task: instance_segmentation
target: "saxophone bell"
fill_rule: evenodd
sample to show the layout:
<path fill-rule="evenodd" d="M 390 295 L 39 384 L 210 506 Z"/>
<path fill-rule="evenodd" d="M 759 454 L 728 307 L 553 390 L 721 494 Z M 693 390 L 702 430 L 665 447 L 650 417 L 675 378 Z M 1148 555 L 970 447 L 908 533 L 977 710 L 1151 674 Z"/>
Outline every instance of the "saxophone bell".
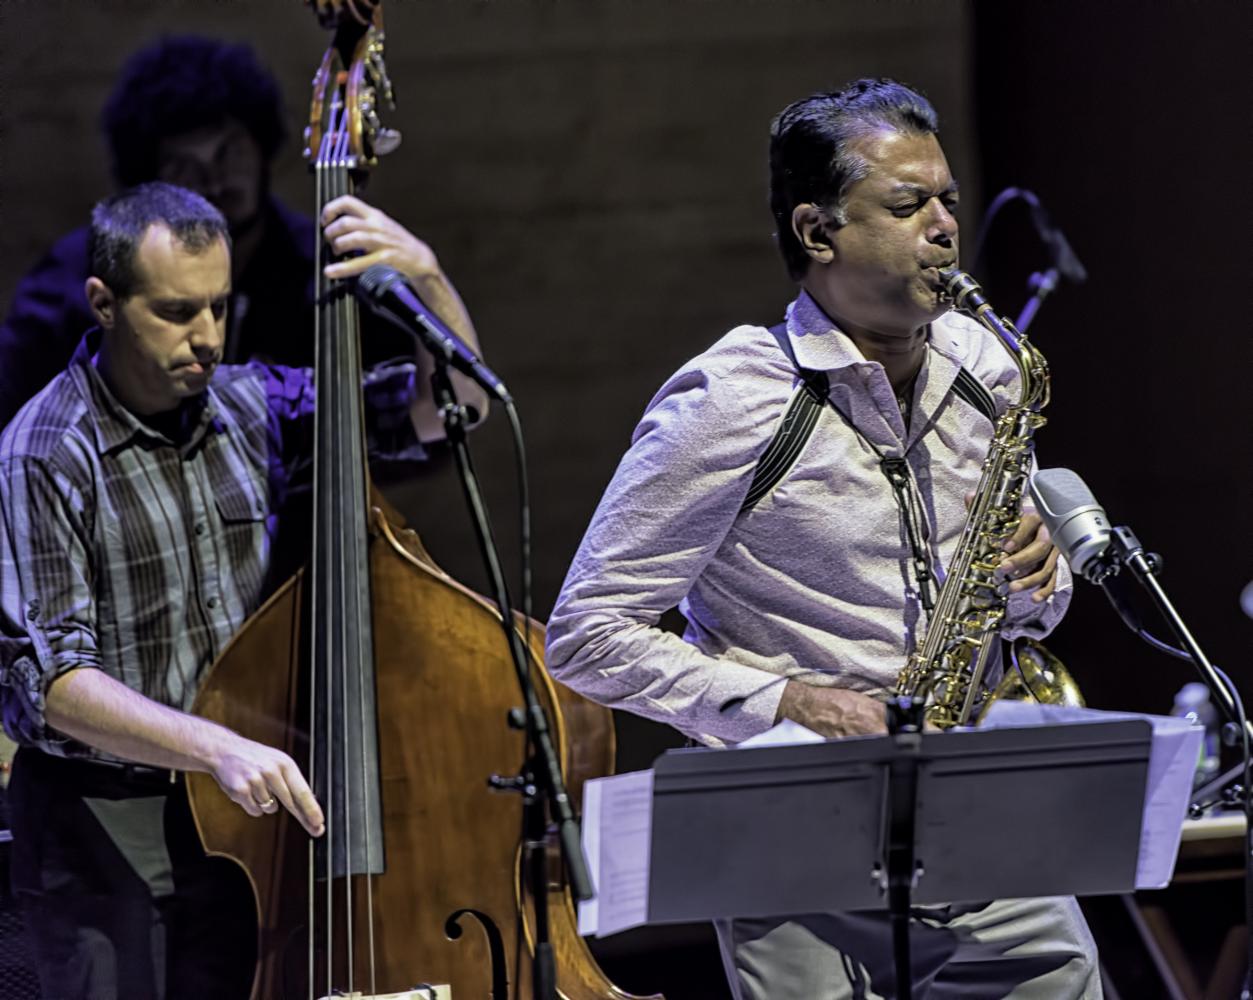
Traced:
<path fill-rule="evenodd" d="M 1005 665 L 1003 677 L 997 687 L 985 697 L 979 708 L 977 718 L 980 722 L 994 703 L 1005 700 L 1025 700 L 1045 704 L 1084 708 L 1085 701 L 1076 681 L 1059 658 L 1036 640 L 1020 638 L 1008 643 L 1009 663 Z"/>

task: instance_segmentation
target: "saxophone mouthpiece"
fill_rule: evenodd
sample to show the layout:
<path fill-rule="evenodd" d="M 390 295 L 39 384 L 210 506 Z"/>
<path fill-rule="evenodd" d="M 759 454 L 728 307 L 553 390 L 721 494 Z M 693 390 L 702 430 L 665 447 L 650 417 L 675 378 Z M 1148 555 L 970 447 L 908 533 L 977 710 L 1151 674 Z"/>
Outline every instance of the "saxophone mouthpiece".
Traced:
<path fill-rule="evenodd" d="M 968 274 L 956 268 L 949 268 L 939 272 L 944 297 L 953 303 L 954 307 L 960 311 L 973 315 L 982 306 L 987 304 L 977 281 Z"/>

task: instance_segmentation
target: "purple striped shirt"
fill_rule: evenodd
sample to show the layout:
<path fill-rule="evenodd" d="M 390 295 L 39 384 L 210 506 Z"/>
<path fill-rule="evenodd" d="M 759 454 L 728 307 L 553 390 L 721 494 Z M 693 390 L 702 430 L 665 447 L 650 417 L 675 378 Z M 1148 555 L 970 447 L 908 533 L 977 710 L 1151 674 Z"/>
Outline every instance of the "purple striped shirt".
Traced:
<path fill-rule="evenodd" d="M 787 335 L 799 365 L 828 373 L 831 399 L 787 476 L 749 512 L 740 511 L 757 463 L 781 419 L 797 381 L 795 368 L 765 327 L 740 326 L 678 371 L 651 401 L 582 541 L 547 626 L 547 665 L 554 676 L 595 701 L 661 721 L 709 744 L 736 743 L 771 727 L 787 677 L 882 695 L 891 685 L 926 629 L 900 512 L 879 464 L 881 455 L 905 458 L 931 564 L 940 576 L 966 521 L 964 495 L 977 487 L 993 429 L 989 419 L 951 391 L 962 366 L 992 392 L 999 412 L 1018 397 L 1018 371 L 1006 351 L 980 325 L 950 312 L 933 323 L 925 363 L 917 378 L 908 428 L 881 363 L 869 361 L 804 293 L 788 309 Z M 1057 591 L 1045 602 L 1033 603 L 1025 591 L 1009 598 L 1007 635 L 1043 635 L 1055 625 L 1070 599 L 1070 574 L 1060 566 Z M 657 627 L 661 614 L 677 604 L 689 622 L 684 640 Z"/>
<path fill-rule="evenodd" d="M 310 481 L 314 387 L 312 371 L 254 364 L 219 367 L 205 393 L 181 407 L 178 428 L 148 425 L 118 404 L 91 362 L 100 338 L 97 330 L 84 339 L 68 368 L 23 408 L 0 436 L 0 705 L 5 729 L 12 738 L 59 755 L 84 755 L 88 749 L 45 727 L 45 694 L 52 680 L 78 667 L 95 667 L 159 703 L 187 710 L 195 698 L 201 676 L 271 588 L 270 563 L 279 510 Z M 365 381 L 371 453 L 405 461 L 424 457 L 409 418 L 416 369 L 408 362 L 374 368 Z"/>

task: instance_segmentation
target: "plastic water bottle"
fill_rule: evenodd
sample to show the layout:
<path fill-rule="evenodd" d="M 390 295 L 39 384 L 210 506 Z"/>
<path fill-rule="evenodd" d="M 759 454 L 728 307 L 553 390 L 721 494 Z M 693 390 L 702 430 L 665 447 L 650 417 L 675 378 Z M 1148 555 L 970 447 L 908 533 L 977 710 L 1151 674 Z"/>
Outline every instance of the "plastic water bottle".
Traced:
<path fill-rule="evenodd" d="M 1220 767 L 1220 737 L 1217 712 L 1211 701 L 1208 686 L 1199 682 L 1184 684 L 1175 697 L 1171 715 L 1190 719 L 1194 724 L 1203 726 L 1205 730 L 1194 777 L 1193 788 L 1199 787 L 1218 775 Z"/>

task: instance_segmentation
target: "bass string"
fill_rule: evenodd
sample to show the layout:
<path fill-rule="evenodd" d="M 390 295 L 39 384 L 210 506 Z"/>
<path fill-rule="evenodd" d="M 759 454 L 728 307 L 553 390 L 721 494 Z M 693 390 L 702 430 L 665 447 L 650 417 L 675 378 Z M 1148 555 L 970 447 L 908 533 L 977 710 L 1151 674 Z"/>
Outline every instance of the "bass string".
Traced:
<path fill-rule="evenodd" d="M 354 302 L 338 293 L 322 275 L 322 246 L 319 240 L 317 258 L 319 301 L 317 338 L 318 404 L 322 415 L 315 420 L 315 446 L 335 437 L 335 448 L 316 448 L 319 456 L 329 455 L 332 467 L 318 474 L 315 495 L 315 522 L 321 529 L 315 539 L 314 624 L 322 639 L 315 643 L 316 669 L 325 680 L 324 730 L 325 750 L 317 746 L 316 686 L 311 697 L 311 777 L 324 753 L 327 808 L 323 936 L 326 942 L 326 989 L 333 989 L 337 916 L 334 886 L 336 853 L 345 857 L 342 918 L 348 991 L 355 990 L 356 938 L 354 892 L 353 784 L 356 780 L 363 795 L 369 784 L 365 743 L 367 708 L 364 672 L 372 663 L 368 627 L 350 628 L 349 622 L 368 622 L 367 581 L 358 579 L 366 562 L 364 530 L 327 531 L 329 524 L 365 525 L 366 502 L 362 447 L 360 388 L 361 357 Z M 334 100 L 316 166 L 318 218 L 327 203 L 352 191 L 349 138 L 343 105 Z M 362 857 L 364 864 L 368 974 L 372 993 L 375 989 L 374 901 L 370 851 L 372 837 L 371 808 L 362 809 Z M 312 998 L 316 945 L 316 853 L 311 843 L 309 871 L 309 981 Z M 338 783 L 333 758 L 335 746 L 340 747 Z M 356 687 L 357 698 L 350 698 L 349 687 Z M 336 666 L 339 679 L 336 703 Z M 329 604 L 329 614 L 320 613 Z"/>

